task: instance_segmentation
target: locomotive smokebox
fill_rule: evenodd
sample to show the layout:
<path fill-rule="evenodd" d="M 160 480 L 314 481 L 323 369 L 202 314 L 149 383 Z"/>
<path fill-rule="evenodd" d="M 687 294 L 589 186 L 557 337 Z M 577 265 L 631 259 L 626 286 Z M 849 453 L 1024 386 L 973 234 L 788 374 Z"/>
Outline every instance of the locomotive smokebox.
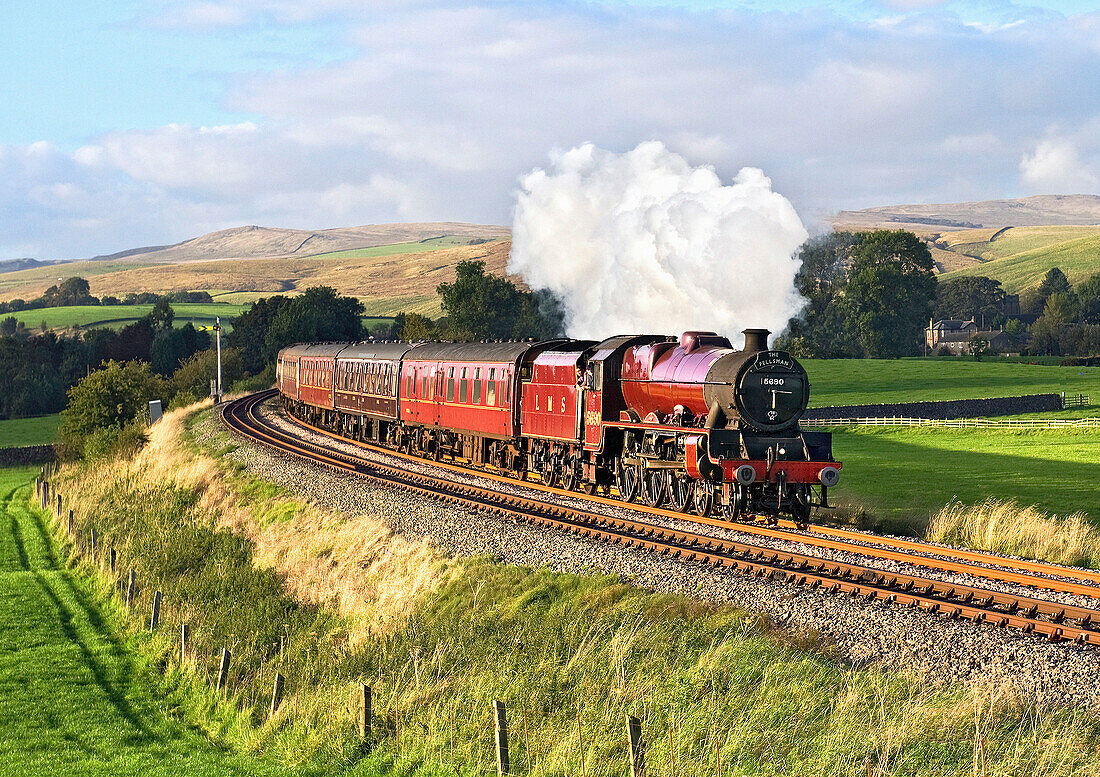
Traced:
<path fill-rule="evenodd" d="M 768 338 L 771 333 L 766 329 L 744 329 L 743 334 L 745 339 L 743 352 L 747 353 L 751 353 L 768 350 Z"/>

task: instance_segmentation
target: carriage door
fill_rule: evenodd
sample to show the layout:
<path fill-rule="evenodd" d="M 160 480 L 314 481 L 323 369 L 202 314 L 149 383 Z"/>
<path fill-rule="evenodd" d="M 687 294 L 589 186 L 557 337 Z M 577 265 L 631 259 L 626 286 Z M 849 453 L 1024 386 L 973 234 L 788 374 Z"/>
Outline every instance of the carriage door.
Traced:
<path fill-rule="evenodd" d="M 597 449 L 601 446 L 602 428 L 602 374 L 603 366 L 602 362 L 589 362 L 586 372 L 584 398 L 584 443 L 586 448 Z"/>

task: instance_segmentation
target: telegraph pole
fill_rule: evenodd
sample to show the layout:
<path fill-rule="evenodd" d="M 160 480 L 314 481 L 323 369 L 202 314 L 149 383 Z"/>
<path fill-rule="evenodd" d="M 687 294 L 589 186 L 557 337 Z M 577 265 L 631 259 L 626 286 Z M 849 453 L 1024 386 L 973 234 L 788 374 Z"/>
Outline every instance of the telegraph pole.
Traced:
<path fill-rule="evenodd" d="M 220 342 L 220 334 L 221 330 L 220 323 L 220 317 L 216 317 L 216 322 L 214 328 L 216 335 L 217 369 L 216 388 L 215 404 L 220 403 L 222 396 L 222 368 Z"/>

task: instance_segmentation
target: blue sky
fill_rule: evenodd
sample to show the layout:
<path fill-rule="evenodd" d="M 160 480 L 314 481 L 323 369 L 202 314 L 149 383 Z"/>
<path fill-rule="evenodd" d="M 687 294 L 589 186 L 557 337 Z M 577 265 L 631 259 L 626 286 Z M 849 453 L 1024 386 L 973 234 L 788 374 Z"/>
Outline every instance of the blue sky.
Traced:
<path fill-rule="evenodd" d="M 175 240 L 242 223 L 314 228 L 398 220 L 465 220 L 508 224 L 517 179 L 557 150 L 590 141 L 618 152 L 657 138 L 695 164 L 710 164 L 727 180 L 745 165 L 762 167 L 810 224 L 836 209 L 903 202 L 978 199 L 1045 193 L 1096 193 L 1100 166 L 1100 16 L 1083 0 L 1025 3 L 918 0 L 768 1 L 454 2 L 443 0 L 105 0 L 95 3 L 9 0 L 0 10 L 0 166 L 0 256 L 77 257 Z"/>

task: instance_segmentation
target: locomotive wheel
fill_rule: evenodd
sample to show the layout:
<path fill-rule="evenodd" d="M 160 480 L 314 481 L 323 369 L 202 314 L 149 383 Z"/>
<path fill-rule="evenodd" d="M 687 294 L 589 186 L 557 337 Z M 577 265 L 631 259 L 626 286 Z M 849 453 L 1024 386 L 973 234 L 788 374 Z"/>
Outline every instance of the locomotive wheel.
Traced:
<path fill-rule="evenodd" d="M 542 476 L 544 484 L 551 487 L 558 487 L 558 474 L 560 470 L 559 458 L 556 454 L 547 456 L 543 460 Z"/>
<path fill-rule="evenodd" d="M 713 482 L 706 480 L 696 480 L 695 483 L 692 504 L 694 511 L 697 515 L 704 517 L 710 514 L 712 508 L 714 503 L 714 496 L 715 488 Z"/>
<path fill-rule="evenodd" d="M 642 495 L 643 500 L 646 504 L 652 507 L 659 507 L 664 501 L 667 495 L 666 478 L 662 472 L 658 471 L 645 473 L 642 483 L 643 483 Z"/>
<path fill-rule="evenodd" d="M 561 473 L 562 487 L 566 490 L 571 491 L 575 490 L 580 480 L 580 462 L 575 456 L 568 456 L 563 459 Z"/>
<path fill-rule="evenodd" d="M 666 471 L 666 483 L 672 508 L 679 512 L 687 512 L 692 505 L 694 490 L 694 479 L 683 474 L 672 471 Z"/>
<path fill-rule="evenodd" d="M 616 483 L 621 499 L 626 502 L 633 502 L 638 497 L 640 478 L 640 473 L 636 466 L 629 464 L 624 464 L 620 459 L 616 461 L 615 477 Z"/>
<path fill-rule="evenodd" d="M 807 528 L 811 513 L 810 495 L 807 487 L 803 486 L 793 490 L 792 496 L 793 500 L 792 513 L 798 529 L 803 529 Z"/>

